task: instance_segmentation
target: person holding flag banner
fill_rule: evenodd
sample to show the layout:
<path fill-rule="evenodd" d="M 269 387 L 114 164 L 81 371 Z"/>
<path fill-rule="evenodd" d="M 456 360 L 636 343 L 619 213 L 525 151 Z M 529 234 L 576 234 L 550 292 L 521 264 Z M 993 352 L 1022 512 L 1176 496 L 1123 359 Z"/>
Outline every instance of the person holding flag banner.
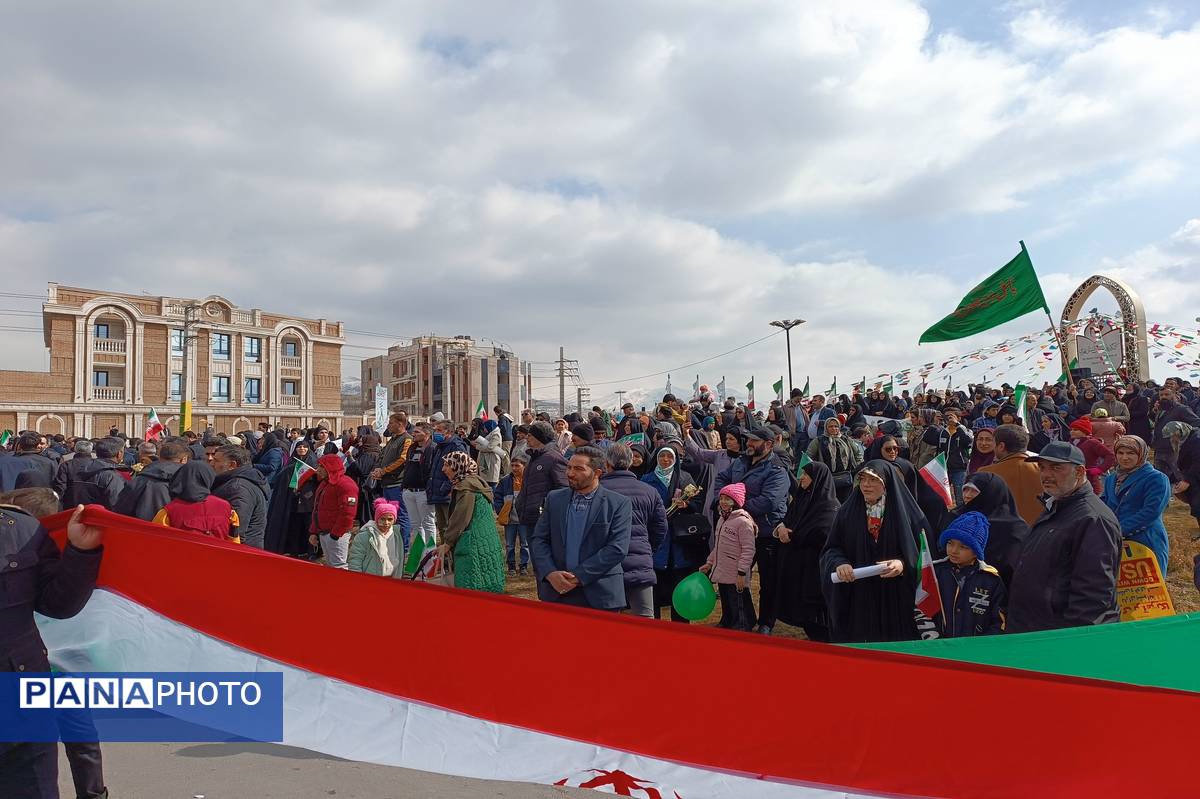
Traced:
<path fill-rule="evenodd" d="M 843 643 L 913 640 L 918 637 L 915 602 L 919 577 L 920 556 L 916 542 L 929 525 L 912 495 L 903 485 L 899 470 L 885 460 L 869 461 L 858 473 L 857 485 L 835 516 L 827 542 L 820 555 L 822 587 L 829 612 L 832 642 Z M 868 566 L 880 566 L 879 577 L 855 578 L 854 569 Z"/>
<path fill-rule="evenodd" d="M 151 408 L 149 412 L 145 436 L 145 440 L 150 441 L 156 441 L 163 435 L 165 428 L 161 423 L 155 409 Z"/>

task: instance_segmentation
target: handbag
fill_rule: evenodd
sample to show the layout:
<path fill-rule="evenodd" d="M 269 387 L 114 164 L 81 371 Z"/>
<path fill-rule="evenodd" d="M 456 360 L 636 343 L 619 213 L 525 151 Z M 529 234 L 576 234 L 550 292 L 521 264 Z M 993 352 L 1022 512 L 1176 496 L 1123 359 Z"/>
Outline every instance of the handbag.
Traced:
<path fill-rule="evenodd" d="M 707 517 L 701 514 L 676 514 L 668 518 L 673 540 L 699 540 L 707 542 L 712 532 L 711 523 Z"/>

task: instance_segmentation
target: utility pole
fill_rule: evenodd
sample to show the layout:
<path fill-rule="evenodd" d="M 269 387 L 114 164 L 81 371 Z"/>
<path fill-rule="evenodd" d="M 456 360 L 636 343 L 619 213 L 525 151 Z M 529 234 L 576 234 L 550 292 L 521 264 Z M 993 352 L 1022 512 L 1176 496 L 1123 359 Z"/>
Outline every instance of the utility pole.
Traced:
<path fill-rule="evenodd" d="M 560 346 L 560 353 L 558 361 L 558 368 L 557 372 L 559 384 L 559 418 L 565 417 L 565 367 L 564 348 Z"/>
<path fill-rule="evenodd" d="M 769 324 L 784 330 L 787 343 L 788 377 L 788 384 L 789 392 L 794 388 L 794 384 L 792 376 L 792 366 L 790 346 L 790 330 L 806 321 L 802 319 L 786 319 L 784 320 L 771 321 Z"/>
<path fill-rule="evenodd" d="M 621 390 L 614 392 L 617 396 L 618 400 L 618 410 L 623 406 L 623 397 L 628 392 L 624 390 Z"/>
<path fill-rule="evenodd" d="M 188 376 L 189 372 L 190 350 L 192 343 L 198 338 L 190 332 L 198 320 L 194 318 L 194 312 L 200 307 L 192 302 L 184 307 L 184 321 L 182 335 L 182 369 L 180 391 L 180 400 L 179 423 L 177 433 L 181 434 L 191 428 L 192 403 L 189 397 L 189 383 Z"/>

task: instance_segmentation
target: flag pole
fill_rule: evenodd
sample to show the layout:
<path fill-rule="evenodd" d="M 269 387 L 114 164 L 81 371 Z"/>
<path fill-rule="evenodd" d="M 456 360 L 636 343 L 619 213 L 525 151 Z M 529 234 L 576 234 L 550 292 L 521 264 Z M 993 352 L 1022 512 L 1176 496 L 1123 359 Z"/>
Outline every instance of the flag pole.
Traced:
<path fill-rule="evenodd" d="M 1059 329 L 1055 322 L 1047 303 L 1043 307 L 1050 323 L 1050 329 L 1053 335 L 1059 350 L 1063 373 L 1067 375 L 1068 383 L 1069 387 L 1074 387 L 1074 378 L 1071 373 L 1068 355 L 1063 339 L 1061 337 Z M 1019 240 L 1019 242 L 1022 252 L 1028 253 L 1026 246 L 1023 240 Z M 1033 263 L 1030 257 L 1030 263 Z"/>

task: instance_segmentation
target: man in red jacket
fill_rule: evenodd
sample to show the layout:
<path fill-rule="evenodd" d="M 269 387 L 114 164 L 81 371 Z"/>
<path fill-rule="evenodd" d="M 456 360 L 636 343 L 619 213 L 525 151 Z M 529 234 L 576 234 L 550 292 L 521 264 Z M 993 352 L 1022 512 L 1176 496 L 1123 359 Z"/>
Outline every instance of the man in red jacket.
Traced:
<path fill-rule="evenodd" d="M 320 482 L 315 493 L 309 541 L 315 546 L 319 538 L 326 564 L 334 568 L 347 569 L 347 558 L 350 539 L 349 533 L 353 527 L 356 518 L 359 490 L 357 484 L 345 474 L 345 465 L 339 455 L 330 454 L 320 458 L 315 472 L 306 473 L 305 477 L 315 476 Z"/>

